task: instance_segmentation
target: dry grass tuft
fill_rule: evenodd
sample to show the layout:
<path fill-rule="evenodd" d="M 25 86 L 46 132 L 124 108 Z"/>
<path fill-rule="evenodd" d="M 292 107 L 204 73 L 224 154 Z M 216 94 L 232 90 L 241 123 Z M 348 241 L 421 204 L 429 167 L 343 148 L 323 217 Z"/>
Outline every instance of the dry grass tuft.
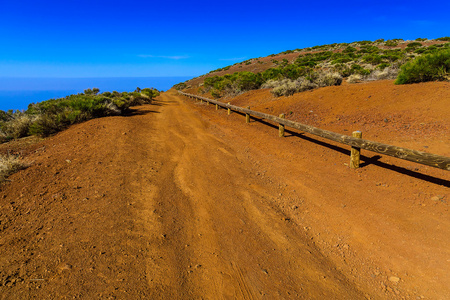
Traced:
<path fill-rule="evenodd" d="M 362 80 L 362 75 L 358 74 L 353 74 L 349 76 L 347 80 L 348 83 L 360 83 Z"/>
<path fill-rule="evenodd" d="M 5 181 L 7 177 L 17 172 L 30 166 L 30 163 L 27 162 L 21 159 L 17 156 L 11 155 L 0 155 L 0 183 Z"/>
<path fill-rule="evenodd" d="M 313 89 L 319 87 L 332 86 L 341 84 L 343 79 L 339 73 L 325 72 L 317 73 L 315 77 L 310 79 L 305 77 L 300 77 L 295 80 L 288 79 L 276 80 L 269 80 L 260 87 L 263 88 L 272 88 L 271 92 L 274 96 L 278 97 L 283 96 L 289 96 L 294 94 L 300 92 Z"/>
<path fill-rule="evenodd" d="M 38 116 L 29 115 L 22 113 L 17 113 L 11 121 L 5 123 L 3 128 L 4 132 L 2 132 L 2 135 L 11 137 L 15 139 L 17 139 L 28 135 L 29 128 L 32 123 L 37 120 Z"/>
<path fill-rule="evenodd" d="M 386 67 L 385 69 L 381 70 L 376 70 L 367 76 L 366 80 L 371 81 L 379 80 L 392 79 L 396 79 L 400 70 L 399 69 L 399 68 L 390 66 L 392 67 Z"/>

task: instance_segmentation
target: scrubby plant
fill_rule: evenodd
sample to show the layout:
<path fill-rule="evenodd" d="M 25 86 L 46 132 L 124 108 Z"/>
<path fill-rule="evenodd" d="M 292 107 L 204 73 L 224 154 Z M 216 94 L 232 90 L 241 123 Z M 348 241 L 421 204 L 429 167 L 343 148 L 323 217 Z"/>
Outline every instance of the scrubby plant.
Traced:
<path fill-rule="evenodd" d="M 22 112 L 18 111 L 13 114 L 11 119 L 5 122 L 0 123 L 0 128 L 6 140 L 11 139 L 16 139 L 27 136 L 30 127 L 33 122 L 39 117 L 31 115 Z"/>
<path fill-rule="evenodd" d="M 450 71 L 450 50 L 443 50 L 433 54 L 429 54 L 422 56 L 420 56 L 413 60 L 403 65 L 395 83 L 396 84 L 405 84 L 422 82 L 429 81 L 444 80 L 448 80 Z"/>
<path fill-rule="evenodd" d="M 307 77 L 300 77 L 294 80 L 287 78 L 279 80 L 269 80 L 260 87 L 263 88 L 270 88 L 273 95 L 277 97 L 282 96 L 289 96 L 295 93 L 304 91 L 320 87 L 338 85 L 342 84 L 342 77 L 339 73 L 324 72 L 322 73 L 314 73 Z"/>
<path fill-rule="evenodd" d="M 418 42 L 411 42 L 413 43 L 409 43 L 408 42 L 407 47 L 415 48 L 423 46 L 422 45 L 422 43 Z"/>
<path fill-rule="evenodd" d="M 216 90 L 217 89 L 213 89 L 211 92 L 211 95 L 215 98 L 220 98 L 221 96 L 220 91 Z"/>
<path fill-rule="evenodd" d="M 348 83 L 358 83 L 362 81 L 362 76 L 359 74 L 353 74 L 349 76 L 347 80 Z"/>
<path fill-rule="evenodd" d="M 297 83 L 294 81 L 289 79 L 285 79 L 280 82 L 280 84 L 275 87 L 271 90 L 271 93 L 277 97 L 284 95 L 284 96 L 288 96 L 292 95 L 298 91 Z"/>
<path fill-rule="evenodd" d="M 4 182 L 7 177 L 16 172 L 23 169 L 27 168 L 30 164 L 25 161 L 14 155 L 0 155 L 0 183 Z"/>
<path fill-rule="evenodd" d="M 450 37 L 443 37 L 435 39 L 437 41 L 450 41 Z"/>
<path fill-rule="evenodd" d="M 364 80 L 370 81 L 379 80 L 394 79 L 398 76 L 399 70 L 397 67 L 389 66 L 382 69 L 378 69 L 374 71 L 364 78 Z"/>
<path fill-rule="evenodd" d="M 332 86 L 334 86 L 341 85 L 343 78 L 339 73 L 335 72 L 325 72 L 319 74 L 315 82 L 316 82 L 319 87 Z"/>
<path fill-rule="evenodd" d="M 398 42 L 395 40 L 389 40 L 385 42 L 385 46 L 390 47 L 394 47 L 398 46 Z"/>
<path fill-rule="evenodd" d="M 186 86 L 186 83 L 182 82 L 177 84 L 176 84 L 172 87 L 175 88 L 177 90 L 181 90 L 186 88 L 187 84 Z"/>

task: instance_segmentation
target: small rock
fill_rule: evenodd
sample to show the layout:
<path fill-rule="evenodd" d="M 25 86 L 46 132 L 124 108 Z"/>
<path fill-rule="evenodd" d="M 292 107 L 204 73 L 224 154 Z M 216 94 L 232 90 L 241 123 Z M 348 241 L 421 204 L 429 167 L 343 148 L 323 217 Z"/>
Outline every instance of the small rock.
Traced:
<path fill-rule="evenodd" d="M 389 280 L 390 281 L 396 283 L 398 283 L 400 280 L 400 278 L 395 276 L 392 276 L 388 278 Z"/>
<path fill-rule="evenodd" d="M 66 162 L 68 163 L 72 163 L 70 162 L 72 161 L 67 159 Z"/>
<path fill-rule="evenodd" d="M 433 201 L 438 201 L 441 199 L 437 196 L 434 196 L 430 199 Z"/>
<path fill-rule="evenodd" d="M 73 267 L 69 264 L 60 264 L 58 267 L 59 272 L 68 271 L 66 270 L 71 270 L 72 268 Z"/>

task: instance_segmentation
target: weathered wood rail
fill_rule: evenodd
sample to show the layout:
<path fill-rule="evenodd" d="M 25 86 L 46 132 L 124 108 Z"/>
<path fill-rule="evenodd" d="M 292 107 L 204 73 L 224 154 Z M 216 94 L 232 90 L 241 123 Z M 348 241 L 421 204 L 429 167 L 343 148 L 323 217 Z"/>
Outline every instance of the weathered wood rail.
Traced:
<path fill-rule="evenodd" d="M 352 159 L 350 165 L 354 168 L 359 167 L 359 149 L 363 149 L 374 152 L 425 165 L 445 170 L 450 171 L 450 157 L 442 156 L 405 148 L 381 143 L 363 139 L 358 137 L 360 133 L 353 136 L 349 136 L 322 129 L 296 122 L 284 119 L 283 117 L 279 117 L 252 110 L 249 108 L 244 108 L 203 97 L 178 91 L 182 95 L 202 101 L 206 101 L 207 104 L 211 103 L 216 105 L 216 108 L 221 107 L 228 109 L 228 115 L 232 110 L 246 115 L 247 124 L 250 116 L 252 116 L 272 121 L 283 127 L 283 135 L 280 128 L 280 137 L 284 135 L 284 127 L 286 126 L 343 144 L 348 145 L 352 147 Z"/>

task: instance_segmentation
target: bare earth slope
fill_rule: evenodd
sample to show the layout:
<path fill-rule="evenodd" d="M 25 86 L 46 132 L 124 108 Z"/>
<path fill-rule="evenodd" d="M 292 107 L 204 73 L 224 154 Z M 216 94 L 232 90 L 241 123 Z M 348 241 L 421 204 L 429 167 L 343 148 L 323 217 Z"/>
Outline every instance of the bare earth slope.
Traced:
<path fill-rule="evenodd" d="M 190 299 L 194 298 L 219 299 L 303 298 L 307 299 L 424 298 L 443 299 L 450 297 L 449 251 L 450 241 L 448 205 L 449 193 L 449 172 L 419 166 L 391 159 L 368 160 L 363 168 L 355 171 L 347 168 L 348 150 L 293 132 L 283 139 L 278 139 L 276 129 L 254 121 L 246 126 L 242 116 L 214 110 L 212 106 L 200 105 L 170 92 L 161 95 L 155 104 L 139 107 L 129 116 L 98 119 L 74 126 L 64 132 L 26 149 L 27 158 L 34 161 L 32 167 L 11 176 L 0 192 L 0 294 L 2 299 L 49 298 Z M 437 150 L 439 142 L 430 142 Z"/>

